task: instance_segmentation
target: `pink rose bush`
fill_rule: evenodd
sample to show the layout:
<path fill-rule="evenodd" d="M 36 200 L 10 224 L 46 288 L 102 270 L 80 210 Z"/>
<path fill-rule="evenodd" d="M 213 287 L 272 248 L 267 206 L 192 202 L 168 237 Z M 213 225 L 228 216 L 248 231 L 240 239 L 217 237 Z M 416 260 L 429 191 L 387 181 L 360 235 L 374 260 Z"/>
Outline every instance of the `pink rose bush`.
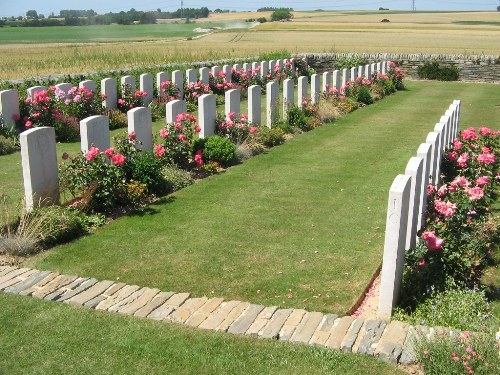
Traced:
<path fill-rule="evenodd" d="M 231 112 L 224 118 L 219 116 L 216 122 L 217 124 L 216 133 L 221 136 L 229 139 L 235 144 L 241 144 L 247 139 L 250 134 L 251 125 L 248 120 L 248 116 L 245 114 L 238 114 Z"/>
<path fill-rule="evenodd" d="M 124 113 L 134 108 L 144 106 L 144 98 L 148 96 L 148 92 L 137 90 L 134 91 L 128 84 L 122 85 L 121 96 L 117 101 L 118 109 Z"/>

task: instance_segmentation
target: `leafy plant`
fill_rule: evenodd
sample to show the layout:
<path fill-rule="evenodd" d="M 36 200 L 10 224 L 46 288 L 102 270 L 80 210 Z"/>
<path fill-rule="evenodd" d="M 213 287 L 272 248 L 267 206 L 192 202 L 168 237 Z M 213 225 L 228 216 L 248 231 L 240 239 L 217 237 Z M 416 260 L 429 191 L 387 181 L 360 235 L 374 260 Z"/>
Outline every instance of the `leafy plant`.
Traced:
<path fill-rule="evenodd" d="M 162 168 L 162 177 L 164 181 L 165 185 L 165 190 L 168 192 L 172 192 L 176 191 L 193 184 L 194 182 L 192 177 L 190 173 L 184 170 L 180 169 L 175 166 L 167 165 Z"/>
<path fill-rule="evenodd" d="M 459 79 L 459 71 L 457 67 L 449 66 L 441 66 L 438 62 L 434 61 L 432 62 L 425 62 L 424 65 L 418 67 L 417 72 L 419 78 L 424 79 L 446 81 L 455 81 Z"/>
<path fill-rule="evenodd" d="M 368 60 L 360 56 L 355 56 L 351 57 L 341 57 L 337 60 L 335 65 L 336 69 L 342 69 L 361 66 L 362 65 L 366 65 L 368 62 Z"/>
<path fill-rule="evenodd" d="M 5 155 L 10 154 L 18 150 L 13 140 L 9 138 L 3 137 L 5 136 L 0 135 L 0 155 Z"/>
<path fill-rule="evenodd" d="M 297 128 L 302 130 L 303 131 L 307 131 L 312 129 L 311 123 L 310 122 L 306 116 L 303 110 L 298 107 L 294 106 L 288 110 L 287 119 L 288 125 L 292 128 Z"/>
<path fill-rule="evenodd" d="M 227 138 L 215 135 L 198 141 L 193 148 L 196 150 L 201 150 L 204 159 L 208 161 L 216 162 L 222 165 L 227 164 L 233 159 L 236 150 L 236 146 Z"/>
<path fill-rule="evenodd" d="M 273 147 L 277 145 L 283 144 L 285 141 L 285 133 L 282 129 L 278 128 L 274 128 L 270 129 L 266 127 L 259 127 L 252 137 L 252 140 L 266 147 Z"/>

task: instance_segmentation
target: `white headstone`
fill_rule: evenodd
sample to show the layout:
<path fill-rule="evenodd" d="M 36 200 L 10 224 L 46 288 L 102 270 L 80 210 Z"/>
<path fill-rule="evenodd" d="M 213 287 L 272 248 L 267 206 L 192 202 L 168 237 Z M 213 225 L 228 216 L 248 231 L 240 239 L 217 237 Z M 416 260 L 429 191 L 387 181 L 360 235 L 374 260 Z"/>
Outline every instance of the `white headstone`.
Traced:
<path fill-rule="evenodd" d="M 146 92 L 147 96 L 143 98 L 143 102 L 145 106 L 149 105 L 152 101 L 154 96 L 154 90 L 153 75 L 149 73 L 145 73 L 140 75 L 140 90 Z"/>
<path fill-rule="evenodd" d="M 381 66 L 381 73 L 383 74 L 387 74 L 387 61 L 384 61 Z"/>
<path fill-rule="evenodd" d="M 233 65 L 234 72 L 235 71 L 240 72 L 241 70 L 242 69 L 240 64 L 237 63 Z"/>
<path fill-rule="evenodd" d="M 55 129 L 52 127 L 38 127 L 26 131 L 20 134 L 21 155 L 25 196 L 25 206 L 27 211 L 40 206 L 55 204 L 59 202 L 59 190 L 58 165 L 56 151 Z"/>
<path fill-rule="evenodd" d="M 178 70 L 176 70 L 172 72 L 172 82 L 177 88 L 179 90 L 180 98 L 183 98 L 184 96 L 184 86 L 183 75 L 182 71 Z"/>
<path fill-rule="evenodd" d="M 124 90 L 129 90 L 129 92 L 134 93 L 136 89 L 136 84 L 135 77 L 129 75 L 121 77 L 121 84 L 122 94 Z"/>
<path fill-rule="evenodd" d="M 152 123 L 152 119 L 151 110 L 149 107 L 137 107 L 132 109 L 127 112 L 128 126 L 128 133 L 134 132 L 136 135 L 136 139 L 137 143 L 136 145 L 137 149 L 145 151 L 151 151 L 153 148 Z"/>
<path fill-rule="evenodd" d="M 248 88 L 248 117 L 249 123 L 252 123 L 254 125 L 261 125 L 261 87 L 258 85 L 253 85 Z"/>
<path fill-rule="evenodd" d="M 186 72 L 186 83 L 188 84 L 197 82 L 197 75 L 195 70 L 193 69 L 187 69 Z"/>
<path fill-rule="evenodd" d="M 68 93 L 71 88 L 72 90 L 73 85 L 70 83 L 58 83 L 60 84 L 56 84 L 55 87 L 60 90 L 66 94 Z"/>
<path fill-rule="evenodd" d="M 440 148 L 440 134 L 435 132 L 430 132 L 427 137 L 426 142 L 432 145 L 432 154 L 430 166 L 430 175 L 432 176 L 431 181 L 432 184 L 437 185 L 439 181 L 440 165 L 440 161 L 441 161 L 440 157 L 441 153 Z"/>
<path fill-rule="evenodd" d="M 364 66 L 366 67 L 365 68 L 364 70 L 365 74 L 365 78 L 371 80 L 371 66 L 372 65 L 368 64 Z"/>
<path fill-rule="evenodd" d="M 33 101 L 35 93 L 43 91 L 47 91 L 49 89 L 45 86 L 34 86 L 27 89 L 27 96 L 31 98 Z"/>
<path fill-rule="evenodd" d="M 384 247 L 383 262 L 381 274 L 381 286 L 379 299 L 378 316 L 379 319 L 389 320 L 392 314 L 392 310 L 398 301 L 399 297 L 402 280 L 404 263 L 409 203 L 410 195 L 411 177 L 404 175 L 398 175 L 390 188 L 386 224 Z"/>
<path fill-rule="evenodd" d="M 299 108 L 303 108 L 303 103 L 308 100 L 308 77 L 304 76 L 302 76 L 298 78 L 298 94 L 297 104 Z"/>
<path fill-rule="evenodd" d="M 232 73 L 231 66 L 227 65 L 223 65 L 222 70 L 225 75 L 225 80 L 228 82 L 232 82 Z"/>
<path fill-rule="evenodd" d="M 201 129 L 198 137 L 202 139 L 210 136 L 215 134 L 216 126 L 216 96 L 213 94 L 205 94 L 198 97 L 199 119 L 199 125 Z"/>
<path fill-rule="evenodd" d="M 406 167 L 405 175 L 411 176 L 410 201 L 409 202 L 408 219 L 406 241 L 405 249 L 408 250 L 415 247 L 416 243 L 418 221 L 420 216 L 421 191 L 424 166 L 424 160 L 420 157 L 411 157 Z"/>
<path fill-rule="evenodd" d="M 339 70 L 335 70 L 334 72 L 333 70 L 333 88 L 337 89 L 335 90 L 340 90 L 341 86 L 342 88 L 341 79 L 341 74 Z"/>
<path fill-rule="evenodd" d="M 244 63 L 242 66 L 243 71 L 245 72 L 249 72 L 249 71 L 251 68 L 251 64 L 249 63 Z"/>
<path fill-rule="evenodd" d="M 18 90 L 13 89 L 6 90 L 0 91 L 0 113 L 2 116 L 5 125 L 11 127 L 15 127 L 15 119 L 20 116 L 19 97 Z"/>
<path fill-rule="evenodd" d="M 321 91 L 323 92 L 327 92 L 331 87 L 332 89 L 332 72 L 328 71 L 322 74 L 322 82 Z"/>
<path fill-rule="evenodd" d="M 209 77 L 210 69 L 206 67 L 203 67 L 199 69 L 200 79 L 201 82 L 206 85 L 209 84 Z"/>
<path fill-rule="evenodd" d="M 266 61 L 262 61 L 261 64 L 261 69 L 260 73 L 261 75 L 261 79 L 266 79 L 269 72 L 269 63 Z"/>
<path fill-rule="evenodd" d="M 350 79 L 351 81 L 355 81 L 356 80 L 358 75 L 357 70 L 357 68 L 356 67 L 352 67 L 350 70 Z"/>
<path fill-rule="evenodd" d="M 216 77 L 218 76 L 221 70 L 219 66 L 213 66 L 211 70 L 213 76 Z"/>
<path fill-rule="evenodd" d="M 427 187 L 430 182 L 430 165 L 432 157 L 432 148 L 431 144 L 425 143 L 421 143 L 417 151 L 417 156 L 423 159 L 423 163 L 422 182 L 420 195 L 419 212 L 419 216 L 417 226 L 417 230 L 422 229 L 425 223 L 425 219 L 427 203 Z"/>
<path fill-rule="evenodd" d="M 225 114 L 227 119 L 229 114 L 229 113 L 234 112 L 232 113 L 238 114 L 237 115 L 241 113 L 240 106 L 240 91 L 236 89 L 232 89 L 225 92 Z"/>
<path fill-rule="evenodd" d="M 370 63 L 371 71 L 372 75 L 374 75 L 379 72 L 377 70 L 377 65 L 376 63 L 372 63 L 371 65 Z"/>
<path fill-rule="evenodd" d="M 346 85 L 346 84 L 349 80 L 350 76 L 350 73 L 348 69 L 347 68 L 343 68 L 345 69 L 342 69 L 342 87 Z"/>
<path fill-rule="evenodd" d="M 273 81 L 266 84 L 266 127 L 271 128 L 273 123 L 277 120 L 278 116 L 278 92 L 279 86 L 277 82 Z"/>
<path fill-rule="evenodd" d="M 377 73 L 381 73 L 382 68 L 380 67 L 382 66 L 381 62 L 378 62 L 376 65 L 376 69 Z"/>
<path fill-rule="evenodd" d="M 320 76 L 317 74 L 312 74 L 311 77 L 311 100 L 313 104 L 317 104 L 319 103 L 320 91 Z"/>
<path fill-rule="evenodd" d="M 116 79 L 112 78 L 106 78 L 101 81 L 101 94 L 105 96 L 103 100 L 103 106 L 108 110 L 117 109 L 117 84 Z"/>
<path fill-rule="evenodd" d="M 166 105 L 166 125 L 173 124 L 177 121 L 177 116 L 186 112 L 187 112 L 186 102 L 183 100 L 175 100 L 168 102 Z"/>
<path fill-rule="evenodd" d="M 269 71 L 271 74 L 271 76 L 274 76 L 275 67 L 277 63 L 277 61 L 275 60 L 270 60 L 269 63 Z"/>
<path fill-rule="evenodd" d="M 357 73 L 357 77 L 359 78 L 363 78 L 364 76 L 364 66 L 360 65 L 358 68 Z"/>
<path fill-rule="evenodd" d="M 460 124 L 461 106 L 461 100 L 454 100 L 453 103 L 456 107 L 455 129 L 455 136 L 458 136 L 459 132 Z"/>
<path fill-rule="evenodd" d="M 97 87 L 95 81 L 91 80 L 86 80 L 79 82 L 79 88 L 84 88 L 87 90 L 91 92 L 95 92 Z"/>
<path fill-rule="evenodd" d="M 294 80 L 292 79 L 285 79 L 283 82 L 283 118 L 286 119 L 288 115 L 288 111 L 294 106 L 295 99 L 294 98 Z"/>
<path fill-rule="evenodd" d="M 80 121 L 81 151 L 85 154 L 93 146 L 99 148 L 103 152 L 110 147 L 109 118 L 106 116 L 96 115 L 84 119 Z"/>
<path fill-rule="evenodd" d="M 258 71 L 260 67 L 260 63 L 258 62 L 252 62 L 251 69 L 252 67 L 252 70 L 254 73 Z"/>
<path fill-rule="evenodd" d="M 170 80 L 170 74 L 167 72 L 158 72 L 156 75 L 156 88 L 158 93 L 158 97 L 162 98 L 164 97 L 164 93 L 162 91 L 161 83 L 166 82 L 166 81 Z"/>

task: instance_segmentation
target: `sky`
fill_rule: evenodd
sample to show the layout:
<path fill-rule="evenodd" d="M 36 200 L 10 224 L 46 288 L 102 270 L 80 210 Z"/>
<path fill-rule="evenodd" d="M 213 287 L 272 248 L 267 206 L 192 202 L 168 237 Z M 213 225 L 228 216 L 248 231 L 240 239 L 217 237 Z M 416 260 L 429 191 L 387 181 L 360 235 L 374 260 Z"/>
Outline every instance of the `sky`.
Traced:
<path fill-rule="evenodd" d="M 110 12 L 126 11 L 132 8 L 144 11 L 160 9 L 164 11 L 173 11 L 181 7 L 181 0 L 170 0 L 164 1 L 156 0 L 48 0 L 0 0 L 0 17 L 7 16 L 24 16 L 28 10 L 34 10 L 47 16 L 52 12 L 57 15 L 61 9 L 72 9 L 85 10 L 92 9 L 100 14 Z M 296 10 L 313 10 L 317 9 L 332 10 L 375 10 L 381 7 L 388 8 L 392 10 L 411 10 L 412 0 L 336 0 L 332 1 L 316 0 L 276 0 L 272 1 L 258 0 L 249 1 L 219 0 L 184 0 L 184 8 L 194 8 L 207 7 L 211 10 L 219 8 L 240 11 L 248 11 L 267 6 L 280 7 L 290 7 Z M 499 0 L 443 0 L 431 1 L 415 0 L 416 10 L 486 10 L 495 11 L 500 4 Z"/>

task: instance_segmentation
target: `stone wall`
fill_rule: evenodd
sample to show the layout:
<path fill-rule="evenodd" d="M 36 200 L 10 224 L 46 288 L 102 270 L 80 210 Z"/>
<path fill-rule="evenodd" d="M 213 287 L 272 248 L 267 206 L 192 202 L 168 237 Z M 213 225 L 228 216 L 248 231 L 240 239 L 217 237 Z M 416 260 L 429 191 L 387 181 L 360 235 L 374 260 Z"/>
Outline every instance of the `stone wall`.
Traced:
<path fill-rule="evenodd" d="M 336 69 L 335 64 L 339 58 L 350 58 L 358 56 L 366 59 L 371 63 L 387 60 L 393 61 L 397 63 L 407 75 L 409 78 L 418 79 L 417 71 L 418 67 L 423 65 L 427 61 L 436 61 L 445 66 L 453 66 L 459 68 L 459 79 L 465 81 L 488 82 L 493 82 L 500 83 L 500 55 L 436 55 L 414 54 L 390 54 L 384 53 L 366 54 L 340 53 L 338 54 L 300 54 L 299 57 L 306 57 L 309 65 L 315 69 L 319 73 L 326 71 L 332 71 Z"/>

